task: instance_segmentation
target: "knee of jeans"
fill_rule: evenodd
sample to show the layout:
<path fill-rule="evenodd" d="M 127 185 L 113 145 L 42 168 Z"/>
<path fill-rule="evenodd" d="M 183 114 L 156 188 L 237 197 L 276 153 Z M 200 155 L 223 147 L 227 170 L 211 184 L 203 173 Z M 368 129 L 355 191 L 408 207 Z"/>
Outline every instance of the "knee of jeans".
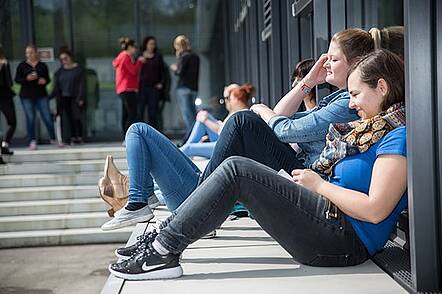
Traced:
<path fill-rule="evenodd" d="M 224 160 L 220 166 L 221 169 L 226 170 L 231 172 L 235 175 L 238 175 L 239 171 L 244 164 L 247 159 L 243 157 L 239 156 L 231 156 Z"/>
<path fill-rule="evenodd" d="M 143 122 L 137 122 L 132 124 L 131 124 L 126 133 L 126 138 L 131 135 L 148 134 L 150 126 L 147 124 Z"/>

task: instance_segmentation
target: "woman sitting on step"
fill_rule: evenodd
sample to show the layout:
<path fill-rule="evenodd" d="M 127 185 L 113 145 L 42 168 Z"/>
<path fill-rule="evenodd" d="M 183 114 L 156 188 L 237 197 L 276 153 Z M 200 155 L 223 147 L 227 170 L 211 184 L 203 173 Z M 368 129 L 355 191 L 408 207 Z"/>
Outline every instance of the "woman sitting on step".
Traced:
<path fill-rule="evenodd" d="M 236 201 L 242 202 L 251 212 L 260 226 L 300 263 L 315 266 L 348 266 L 360 264 L 382 249 L 394 228 L 400 214 L 407 205 L 406 137 L 404 91 L 404 62 L 395 54 L 385 50 L 377 50 L 364 57 L 351 67 L 348 78 L 348 90 L 350 94 L 349 108 L 356 110 L 360 120 L 348 123 L 330 124 L 326 147 L 310 169 L 293 169 L 290 176 L 282 176 L 276 171 L 251 159 L 235 156 L 224 161 L 186 200 L 161 226 L 159 232 L 153 231 L 144 235 L 137 245 L 116 250 L 119 255 L 127 260 L 109 265 L 110 272 L 118 277 L 131 280 L 176 278 L 182 276 L 182 269 L 179 263 L 179 256 L 188 246 L 223 223 Z"/>

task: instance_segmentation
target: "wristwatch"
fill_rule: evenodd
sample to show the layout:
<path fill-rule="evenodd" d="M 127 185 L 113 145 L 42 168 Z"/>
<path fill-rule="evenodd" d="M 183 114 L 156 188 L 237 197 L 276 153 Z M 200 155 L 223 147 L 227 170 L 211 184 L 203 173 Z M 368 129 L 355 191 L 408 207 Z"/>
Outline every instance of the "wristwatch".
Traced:
<path fill-rule="evenodd" d="M 308 86 L 307 86 L 305 82 L 302 82 L 301 89 L 301 91 L 307 95 L 308 94 L 311 92 L 312 88 L 311 88 Z"/>

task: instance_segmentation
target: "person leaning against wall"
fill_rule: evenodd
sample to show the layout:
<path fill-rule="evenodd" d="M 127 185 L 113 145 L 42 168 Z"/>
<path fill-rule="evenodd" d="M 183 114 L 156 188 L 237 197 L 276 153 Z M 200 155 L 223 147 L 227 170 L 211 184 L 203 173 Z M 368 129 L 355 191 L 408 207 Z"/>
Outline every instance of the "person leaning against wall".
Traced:
<path fill-rule="evenodd" d="M 21 85 L 20 93 L 19 93 L 26 118 L 26 123 L 29 142 L 29 147 L 32 151 L 37 149 L 37 142 L 35 132 L 35 123 L 36 109 L 38 110 L 48 132 L 50 139 L 50 143 L 62 147 L 64 146 L 57 141 L 55 136 L 54 125 L 50 111 L 48 94 L 46 88 L 47 84 L 50 82 L 49 73 L 47 65 L 39 60 L 37 48 L 35 45 L 28 45 L 25 50 L 26 60 L 21 62 L 16 69 L 15 81 Z"/>
<path fill-rule="evenodd" d="M 191 45 L 189 39 L 183 35 L 178 35 L 174 41 L 174 47 L 176 51 L 177 63 L 170 66 L 171 70 L 178 76 L 178 81 L 176 89 L 176 93 L 177 101 L 183 117 L 186 129 L 186 138 L 190 133 L 196 117 L 196 111 L 195 100 L 197 96 L 198 88 L 199 71 L 200 61 L 198 55 L 191 50 Z"/>
<path fill-rule="evenodd" d="M 5 53 L 1 45 L 0 46 L 0 111 L 4 114 L 8 128 L 5 133 L 1 145 L 1 154 L 6 155 L 11 155 L 14 153 L 8 148 L 15 131 L 17 122 L 16 121 L 16 113 L 13 99 L 16 93 L 12 89 L 13 84 L 11 75 L 10 66 Z M 0 164 L 4 163 L 0 156 Z"/>

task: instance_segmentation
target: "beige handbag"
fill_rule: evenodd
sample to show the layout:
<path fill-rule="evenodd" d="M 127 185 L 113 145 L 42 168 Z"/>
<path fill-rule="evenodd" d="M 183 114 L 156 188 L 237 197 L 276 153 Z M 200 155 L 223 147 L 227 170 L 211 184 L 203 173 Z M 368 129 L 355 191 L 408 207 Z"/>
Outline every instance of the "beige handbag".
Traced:
<path fill-rule="evenodd" d="M 108 211 L 109 216 L 113 217 L 115 213 L 123 207 L 124 207 L 128 199 L 128 191 L 129 181 L 128 176 L 121 173 L 115 165 L 113 161 L 113 157 L 109 154 L 106 158 L 104 169 L 104 176 L 98 180 L 98 187 L 99 193 L 102 199 L 112 207 Z"/>

